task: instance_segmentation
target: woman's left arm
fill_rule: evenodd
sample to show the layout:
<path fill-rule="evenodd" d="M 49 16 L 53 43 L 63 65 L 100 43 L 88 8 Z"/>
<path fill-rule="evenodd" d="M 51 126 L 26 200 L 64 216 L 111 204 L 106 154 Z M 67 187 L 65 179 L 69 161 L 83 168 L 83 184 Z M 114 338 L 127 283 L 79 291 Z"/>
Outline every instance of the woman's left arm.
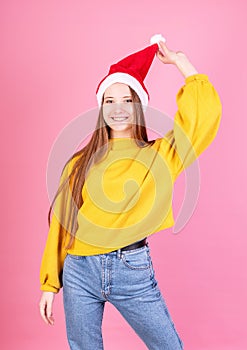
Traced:
<path fill-rule="evenodd" d="M 161 49 L 157 53 L 157 57 L 165 64 L 173 64 L 178 68 L 185 78 L 185 85 L 179 91 L 177 95 L 177 102 L 178 108 L 174 120 L 174 128 L 167 133 L 161 141 L 161 147 L 175 179 L 181 173 L 183 169 L 190 165 L 212 142 L 216 135 L 220 124 L 222 109 L 221 102 L 217 92 L 209 80 L 207 75 L 203 74 L 199 74 L 195 68 L 188 59 L 184 53 L 180 52 L 174 52 L 168 49 L 164 43 L 160 42 Z"/>

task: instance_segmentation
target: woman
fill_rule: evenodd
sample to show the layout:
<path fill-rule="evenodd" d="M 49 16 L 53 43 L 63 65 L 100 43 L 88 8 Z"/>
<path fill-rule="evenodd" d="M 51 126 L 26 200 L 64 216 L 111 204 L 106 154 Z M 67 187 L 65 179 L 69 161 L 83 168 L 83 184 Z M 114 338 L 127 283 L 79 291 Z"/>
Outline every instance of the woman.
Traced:
<path fill-rule="evenodd" d="M 57 200 L 42 261 L 40 276 L 42 294 L 39 306 L 42 318 L 48 324 L 54 324 L 52 309 L 55 295 L 63 286 L 63 296 L 68 342 L 72 350 L 103 350 L 103 342 L 101 328 L 105 302 L 109 301 L 116 307 L 150 350 L 174 350 L 183 349 L 183 342 L 179 336 L 160 290 L 156 279 L 147 237 L 174 224 L 171 206 L 172 190 L 174 182 L 183 169 L 192 163 L 212 142 L 218 130 L 221 116 L 221 103 L 217 93 L 205 74 L 199 74 L 183 52 L 172 52 L 165 44 L 165 39 L 158 35 L 158 40 L 145 49 L 129 56 L 111 66 L 109 73 L 99 84 L 96 93 L 100 109 L 96 128 L 89 143 L 81 150 L 73 155 L 63 170 L 58 191 L 53 203 Z M 174 128 L 163 137 L 148 142 L 143 112 L 149 100 L 149 95 L 143 81 L 155 55 L 162 63 L 175 65 L 185 78 L 185 84 L 179 91 L 177 98 L 178 110 L 175 116 Z M 59 192 L 62 196 L 58 202 Z"/>

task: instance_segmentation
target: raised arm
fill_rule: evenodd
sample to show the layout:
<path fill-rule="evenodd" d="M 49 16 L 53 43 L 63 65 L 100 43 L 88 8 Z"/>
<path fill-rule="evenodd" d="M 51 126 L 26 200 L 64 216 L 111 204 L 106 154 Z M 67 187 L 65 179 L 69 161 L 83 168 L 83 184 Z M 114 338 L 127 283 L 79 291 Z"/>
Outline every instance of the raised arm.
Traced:
<path fill-rule="evenodd" d="M 219 96 L 213 85 L 209 80 L 207 75 L 203 74 L 199 74 L 195 68 L 188 59 L 184 53 L 180 52 L 176 53 L 168 49 L 164 43 L 160 41 L 161 49 L 157 53 L 157 57 L 165 64 L 174 64 L 184 76 L 185 80 L 185 85 L 181 87 L 177 95 L 177 103 L 178 109 L 175 115 L 173 129 L 168 132 L 160 141 L 160 149 L 164 155 L 170 167 L 172 173 L 175 180 L 180 173 L 188 166 L 211 144 L 217 133 L 221 118 L 222 108 Z"/>

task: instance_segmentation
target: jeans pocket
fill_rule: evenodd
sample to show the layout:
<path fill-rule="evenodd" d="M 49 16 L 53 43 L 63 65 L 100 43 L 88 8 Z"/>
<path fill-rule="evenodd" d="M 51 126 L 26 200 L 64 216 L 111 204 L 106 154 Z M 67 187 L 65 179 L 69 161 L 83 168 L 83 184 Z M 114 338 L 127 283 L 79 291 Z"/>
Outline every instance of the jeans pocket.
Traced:
<path fill-rule="evenodd" d="M 147 255 L 147 250 L 146 248 L 144 249 L 136 249 L 135 251 L 126 253 L 123 252 L 122 259 L 124 265 L 130 269 L 135 270 L 145 270 L 150 268 L 150 259 L 148 253 Z"/>

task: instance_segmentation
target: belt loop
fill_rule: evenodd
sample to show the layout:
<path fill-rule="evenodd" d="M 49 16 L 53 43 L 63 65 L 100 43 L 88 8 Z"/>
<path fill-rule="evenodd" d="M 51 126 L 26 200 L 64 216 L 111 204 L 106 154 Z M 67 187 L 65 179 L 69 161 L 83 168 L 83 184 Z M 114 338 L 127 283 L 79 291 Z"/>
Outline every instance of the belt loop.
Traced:
<path fill-rule="evenodd" d="M 117 258 L 120 259 L 121 259 L 121 248 L 117 250 Z"/>

